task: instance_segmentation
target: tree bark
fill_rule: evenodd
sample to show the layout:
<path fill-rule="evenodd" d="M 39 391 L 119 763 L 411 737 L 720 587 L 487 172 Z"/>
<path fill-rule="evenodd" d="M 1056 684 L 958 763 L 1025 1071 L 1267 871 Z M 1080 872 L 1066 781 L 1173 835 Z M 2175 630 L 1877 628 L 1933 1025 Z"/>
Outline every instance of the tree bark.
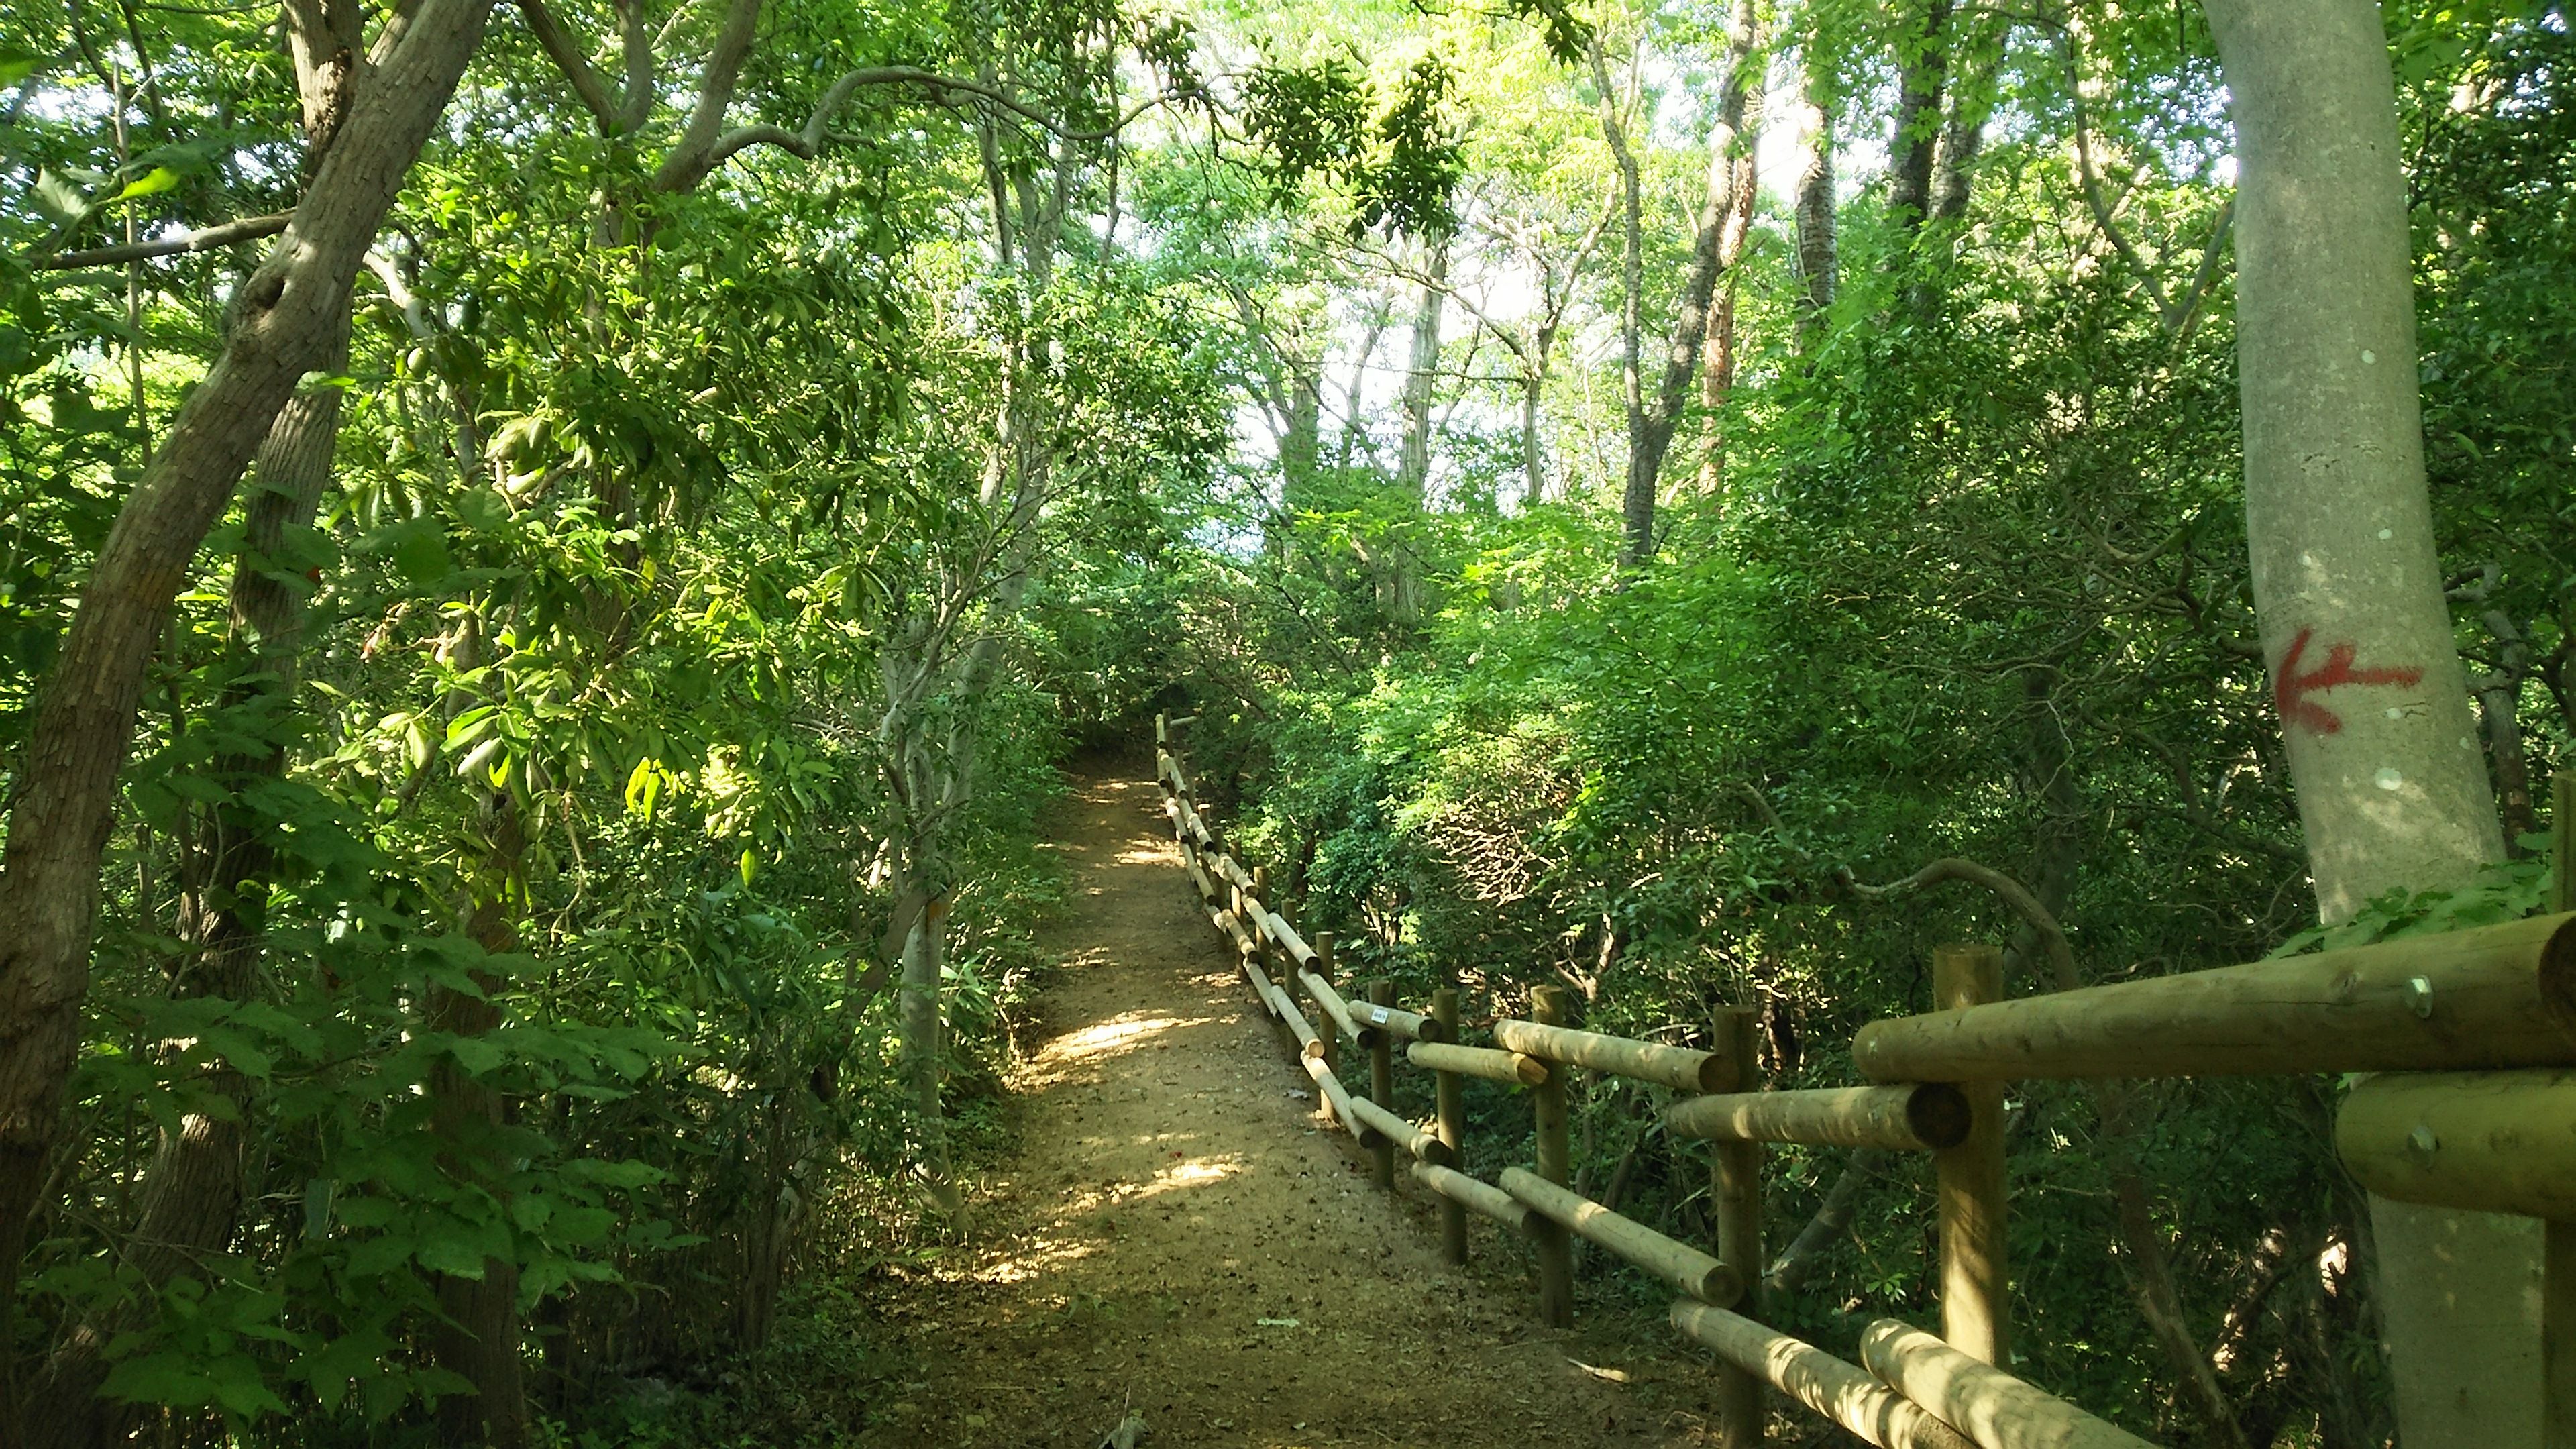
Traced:
<path fill-rule="evenodd" d="M 1413 325 L 1408 371 L 1402 399 L 1404 429 L 1398 486 L 1414 506 L 1421 506 L 1427 501 L 1432 405 L 1439 358 L 1449 252 L 1446 238 L 1433 241 L 1428 259 L 1428 280 L 1422 287 Z"/>
<path fill-rule="evenodd" d="M 1589 55 L 1596 87 L 1599 123 L 1618 172 L 1622 257 L 1622 302 L 1621 317 L 1622 395 L 1629 437 L 1629 459 L 1622 504 L 1624 535 L 1622 562 L 1633 565 L 1652 551 L 1653 499 L 1651 485 L 1640 499 L 1636 458 L 1645 429 L 1642 341 L 1642 181 L 1639 161 L 1630 147 L 1602 45 L 1597 33 Z"/>
<path fill-rule="evenodd" d="M 1282 511 L 1293 518 L 1296 512 L 1309 504 L 1309 492 L 1316 480 L 1320 464 L 1322 403 L 1321 380 L 1313 370 L 1296 361 L 1286 361 L 1286 410 L 1280 444 L 1282 480 Z"/>
<path fill-rule="evenodd" d="M 942 894 L 926 897 L 914 915 L 904 943 L 898 1021 L 906 1093 L 916 1118 L 918 1166 L 933 1203 L 945 1211 L 956 1212 L 964 1203 L 953 1177 L 947 1143 L 942 1096 L 945 1043 L 941 995 L 946 900 Z"/>
<path fill-rule="evenodd" d="M 2501 610 L 2489 609 L 2482 618 L 2498 649 L 2498 668 L 2477 680 L 2478 708 L 2485 730 L 2504 837 L 2509 853 L 2521 855 L 2520 839 L 2538 830 L 2530 774 L 2519 725 L 2518 711 L 2523 683 L 2530 671 L 2530 649 L 2519 628 Z"/>
<path fill-rule="evenodd" d="M 14 1315 L 17 1271 L 37 1212 L 63 1091 L 77 1054 L 104 844 L 113 818 L 117 776 L 129 748 L 148 662 L 197 549 L 302 376 L 326 364 L 355 271 L 480 39 L 492 0 L 422 0 L 380 68 L 367 79 L 281 241 L 237 293 L 219 360 L 179 411 L 171 430 L 109 531 L 35 712 L 0 865 L 0 1321 Z M 0 1385 L 0 1437 L 17 1438 L 23 1418 L 12 1371 Z"/>
<path fill-rule="evenodd" d="M 1837 108 L 1830 75 L 1809 46 L 1802 50 L 1801 60 L 1804 113 L 1800 124 L 1804 135 L 1803 158 L 1794 197 L 1795 260 L 1800 293 L 1795 300 L 1795 347 L 1802 356 L 1813 352 L 1836 294 L 1837 260 L 1834 127 Z"/>
<path fill-rule="evenodd" d="M 1541 408 L 1546 376 L 1534 365 L 1522 376 L 1521 422 L 1524 479 L 1523 506 L 1535 505 L 1546 502 L 1545 467 L 1541 426 Z"/>
<path fill-rule="evenodd" d="M 470 1382 L 474 1392 L 441 1398 L 436 1412 L 441 1442 L 456 1449 L 519 1449 L 528 1432 L 514 1262 L 487 1257 L 479 1279 L 440 1273 L 433 1283 L 445 1321 L 432 1330 L 432 1351 L 438 1365 Z M 472 1078 L 451 1057 L 432 1071 L 435 1128 L 448 1145 L 448 1172 L 461 1179 L 507 1171 L 488 1143 L 505 1121 L 505 1103 L 497 1092 Z M 505 788 L 485 801 L 491 852 L 466 925 L 466 933 L 493 955 L 517 951 L 513 880 L 524 853 L 525 840 L 513 801 Z M 465 1036 L 485 1035 L 501 1026 L 503 1014 L 496 998 L 505 984 L 497 975 L 475 972 L 480 997 L 442 986 L 430 989 L 425 1018 L 430 1029 Z"/>
<path fill-rule="evenodd" d="M 226 690 L 225 708 L 264 717 L 260 729 L 273 729 L 300 676 L 305 596 L 273 562 L 293 530 L 307 526 L 328 480 L 343 392 L 335 386 L 299 392 L 280 411 L 257 457 L 243 540 L 232 583 L 233 655 L 241 676 Z M 231 1110 L 187 1112 L 178 1131 L 162 1133 L 146 1171 L 129 1252 L 155 1287 L 194 1273 L 201 1254 L 221 1248 L 233 1233 L 243 1188 L 243 1146 L 253 1098 L 248 1078 L 218 1062 L 202 1087 Z M 172 987 L 174 994 L 241 1000 L 251 996 L 263 939 L 242 905 L 260 891 L 274 861 L 267 826 L 233 808 L 218 808 L 201 836 L 202 860 L 186 875 L 202 884 L 182 905 L 181 936 L 193 949 Z M 47 1449 L 104 1444 L 133 1431 L 136 1412 L 98 1399 L 109 1367 L 101 1352 L 114 1335 L 136 1324 L 142 1304 L 125 1304 L 112 1313 L 76 1325 L 52 1351 L 29 1396 L 29 1442 Z M 287 759 L 284 744 L 270 733 L 257 750 L 219 756 L 210 773 L 229 788 L 282 777 Z M 337 343 L 324 370 L 345 370 L 350 312 L 344 304 L 336 320 Z"/>
<path fill-rule="evenodd" d="M 1728 28 L 1730 62 L 1720 99 L 1722 142 L 1717 151 L 1729 159 L 1728 200 L 1718 262 L 1727 284 L 1709 311 L 1701 361 L 1702 402 L 1711 417 L 1697 482 L 1702 495 L 1713 496 L 1723 488 L 1726 436 L 1723 408 L 1731 394 L 1736 362 L 1735 338 L 1738 264 L 1749 234 L 1758 195 L 1758 154 L 1765 103 L 1767 55 L 1760 55 L 1760 14 L 1753 0 L 1736 0 Z"/>
<path fill-rule="evenodd" d="M 2323 920 L 2346 921 L 2380 892 L 2457 886 L 2503 850 L 2440 575 L 2422 461 L 2408 231 L 2390 65 L 2378 7 L 2349 0 L 2209 0 L 2238 136 L 2238 336 L 2252 583 Z M 2538 1225 L 2532 1221 L 2374 1202 L 2372 1214 L 2402 1437 L 2409 1449 L 2528 1445 L 2538 1438 Z"/>
<path fill-rule="evenodd" d="M 1971 193 L 1974 165 L 1982 150 L 1993 104 L 1994 73 L 2001 60 L 2003 37 L 2001 27 L 1988 26 L 1960 47 L 1967 58 L 1963 72 L 1951 80 L 1949 112 L 1941 127 L 1938 149 L 1932 162 L 1928 220 L 1935 224 L 1953 224 L 1965 219 Z"/>
<path fill-rule="evenodd" d="M 1605 55 L 1596 43 L 1592 53 L 1602 131 L 1620 170 L 1624 289 L 1622 325 L 1625 394 L 1629 427 L 1629 451 L 1623 499 L 1623 567 L 1638 568 L 1653 557 L 1660 474 L 1697 370 L 1717 282 L 1731 260 L 1725 245 L 1735 209 L 1736 143 L 1744 118 L 1746 70 L 1754 37 L 1748 14 L 1730 38 L 1731 63 L 1721 120 L 1713 134 L 1704 200 L 1697 219 L 1691 269 L 1683 284 L 1663 364 L 1652 394 L 1645 390 L 1642 349 L 1643 230 L 1641 169 L 1611 93 Z"/>
<path fill-rule="evenodd" d="M 1827 1192 L 1815 1213 L 1763 1275 L 1763 1290 L 1770 1295 L 1794 1295 L 1823 1263 L 1824 1252 L 1848 1230 L 1850 1220 L 1869 1178 L 1884 1168 L 1894 1155 L 1882 1150 L 1857 1150 Z"/>
<path fill-rule="evenodd" d="M 1901 232 L 1910 237 L 1919 232 L 1930 211 L 1934 161 L 1941 129 L 1947 74 L 1947 29 L 1953 0 L 1929 0 L 1922 26 L 1899 57 L 1900 98 L 1889 149 L 1893 162 L 1890 175 L 1889 211 Z"/>

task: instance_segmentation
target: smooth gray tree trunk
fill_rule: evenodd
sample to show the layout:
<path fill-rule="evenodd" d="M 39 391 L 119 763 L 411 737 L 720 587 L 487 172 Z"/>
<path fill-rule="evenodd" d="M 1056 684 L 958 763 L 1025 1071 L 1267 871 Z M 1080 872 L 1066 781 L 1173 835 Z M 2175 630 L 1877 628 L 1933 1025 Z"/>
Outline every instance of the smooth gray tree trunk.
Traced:
<path fill-rule="evenodd" d="M 1811 351 L 1819 339 L 1836 291 L 1837 265 L 1835 147 L 1835 102 L 1831 79 L 1821 59 L 1802 50 L 1800 65 L 1805 114 L 1802 120 L 1802 160 L 1793 201 L 1794 250 L 1799 293 L 1794 302 L 1796 348 L 1802 355 Z"/>
<path fill-rule="evenodd" d="M 2232 98 L 2240 167 L 2237 218 L 2239 348 L 2252 583 L 2323 920 L 2344 921 L 2385 890 L 2456 886 L 2502 854 L 2502 841 L 2440 575 L 2422 460 L 2408 234 L 2391 71 L 2379 7 L 2364 0 L 2212 0 L 2206 5 Z M 2538 1228 L 2531 1220 L 2373 1202 L 2373 1222 L 2402 1441 L 2410 1449 L 2515 1449 L 2538 1442 Z"/>
<path fill-rule="evenodd" d="M 1399 483 L 1408 500 L 1418 506 L 1427 501 L 1433 399 L 1439 361 L 1449 255 L 1447 239 L 1433 240 L 1427 261 L 1429 280 L 1421 289 L 1413 325 L 1407 377 L 1402 397 L 1404 428 Z"/>

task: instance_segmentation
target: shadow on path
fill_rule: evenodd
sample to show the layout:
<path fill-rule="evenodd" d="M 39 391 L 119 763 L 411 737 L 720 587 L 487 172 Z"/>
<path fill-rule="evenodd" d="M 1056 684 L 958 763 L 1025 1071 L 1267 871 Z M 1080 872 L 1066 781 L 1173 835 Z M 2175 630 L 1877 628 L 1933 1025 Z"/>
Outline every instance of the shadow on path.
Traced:
<path fill-rule="evenodd" d="M 1021 1148 L 987 1183 L 977 1207 L 978 1238 L 888 1305 L 922 1380 L 861 1443 L 890 1446 L 1093 1446 L 1131 1405 L 1147 1418 L 1153 1449 L 1205 1446 L 1288 1449 L 1343 1445 L 1645 1449 L 1715 1442 L 1703 1429 L 1709 1372 L 1627 1330 L 1599 1341 L 1534 1329 L 1523 1258 L 1487 1232 L 1475 1244 L 1484 1265 L 1472 1272 L 1446 1266 L 1419 1190 L 1393 1200 L 1369 1184 L 1366 1161 L 1344 1134 L 1317 1130 L 1310 1091 L 1221 951 L 1179 864 L 1147 780 L 1077 779 L 1056 843 L 1073 873 L 1074 901 L 1045 942 L 1063 960 L 1029 1058 L 1015 1075 Z"/>

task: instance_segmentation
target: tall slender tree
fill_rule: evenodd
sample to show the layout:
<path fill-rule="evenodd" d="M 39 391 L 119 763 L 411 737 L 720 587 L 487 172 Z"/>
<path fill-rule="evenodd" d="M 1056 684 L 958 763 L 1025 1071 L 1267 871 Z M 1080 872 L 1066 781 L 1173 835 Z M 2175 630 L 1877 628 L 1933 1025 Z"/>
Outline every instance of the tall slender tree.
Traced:
<path fill-rule="evenodd" d="M 2408 227 L 2390 61 L 2378 7 L 2344 0 L 2210 0 L 2207 9 L 2227 78 L 2238 143 L 2238 344 L 2245 444 L 2247 531 L 2261 636 L 2323 921 L 2348 921 L 2382 893 L 2457 887 L 2502 854 L 2502 842 L 2444 592 L 2424 474 Z M 2380 1203 L 2372 1211 L 2401 1434 L 2409 1449 L 2464 1449 L 2538 1443 L 2537 1223 L 2499 1216 Z"/>

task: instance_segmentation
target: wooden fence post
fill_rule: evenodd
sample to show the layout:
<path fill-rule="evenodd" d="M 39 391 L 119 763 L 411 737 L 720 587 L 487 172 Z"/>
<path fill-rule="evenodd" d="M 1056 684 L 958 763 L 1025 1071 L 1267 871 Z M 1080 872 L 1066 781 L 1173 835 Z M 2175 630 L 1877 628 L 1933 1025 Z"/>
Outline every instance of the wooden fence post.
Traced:
<path fill-rule="evenodd" d="M 1394 1111 L 1394 1092 L 1391 1039 L 1393 1034 L 1381 1029 L 1370 1050 L 1371 1098 L 1379 1107 Z M 1394 1143 L 1381 1139 L 1373 1151 L 1376 1182 L 1381 1188 L 1392 1191 L 1395 1184 Z M 1394 984 L 1384 977 L 1369 982 L 1366 997 L 1373 1006 L 1386 1007 L 1394 1005 Z"/>
<path fill-rule="evenodd" d="M 1737 1270 L 1745 1287 L 1735 1312 L 1757 1322 L 1761 1318 L 1760 1286 L 1763 1269 L 1761 1171 L 1763 1151 L 1761 1143 L 1721 1141 L 1712 1144 L 1711 1195 L 1716 1223 L 1716 1250 L 1719 1261 Z M 1738 1365 L 1728 1363 L 1720 1365 L 1717 1395 L 1723 1449 L 1757 1449 L 1765 1440 L 1766 1410 L 1763 1379 Z M 1718 1007 L 1713 1019 L 1714 1051 L 1735 1063 L 1736 1092 L 1758 1091 L 1755 1045 L 1755 1011 L 1747 1006 Z"/>
<path fill-rule="evenodd" d="M 2002 1114 L 2004 1087 L 2000 1080 L 1958 1083 L 1973 1112 L 1973 1125 L 1964 1143 L 1935 1153 L 1941 1254 L 1943 1337 L 1961 1353 L 2010 1371 L 2005 1159 Z M 2002 999 L 2002 952 L 1990 944 L 1937 947 L 1933 957 L 1933 1007 L 1943 1011 Z"/>
<path fill-rule="evenodd" d="M 1450 1151 L 1452 1163 L 1464 1172 L 1463 1137 L 1464 1123 L 1463 1078 L 1451 1071 L 1436 1071 L 1437 1136 Z M 1445 1259 L 1452 1264 L 1464 1264 L 1468 1259 L 1467 1210 L 1463 1203 L 1445 1196 L 1441 1198 L 1442 1239 Z M 1433 992 L 1431 1016 L 1443 1026 L 1446 1041 L 1458 1041 L 1458 991 L 1444 987 Z"/>
<path fill-rule="evenodd" d="M 1295 1000 L 1297 963 L 1287 950 L 1266 937 L 1262 941 L 1266 973 L 1285 998 L 1293 1004 Z M 1276 1021 L 1281 1039 L 1285 1044 L 1292 1062 L 1302 1062 L 1302 1043 L 1284 1016 Z M 1284 905 L 1270 906 L 1272 913 L 1284 923 L 1293 926 L 1293 919 Z"/>
<path fill-rule="evenodd" d="M 1311 943 L 1315 953 L 1313 973 L 1327 985 L 1333 985 L 1334 933 L 1326 929 L 1315 933 Z M 1341 1058 L 1341 1045 L 1337 1028 L 1329 1018 L 1321 1018 L 1315 1023 L 1323 1046 L 1322 1059 L 1326 1068 L 1337 1076 Z M 1335 1115 L 1329 1103 L 1318 1089 L 1318 1107 L 1327 1121 L 1333 1120 Z M 1356 1124 L 1343 1124 L 1356 1134 Z"/>
<path fill-rule="evenodd" d="M 2554 1220 L 2543 1221 L 2541 1358 L 2542 1362 L 2542 1444 L 2545 1449 L 2576 1449 L 2576 1224 Z M 2552 776 L 2550 828 L 2553 846 L 2553 873 L 2550 908 L 2555 914 L 2576 910 L 2576 771 L 2559 771 Z"/>
<path fill-rule="evenodd" d="M 1304 968 L 1292 953 L 1281 947 L 1277 956 L 1279 964 L 1278 983 L 1287 1000 L 1311 1021 L 1312 1013 L 1306 1011 L 1300 975 Z M 1283 907 L 1278 913 L 1281 919 L 1293 929 L 1297 926 L 1296 916 Z M 1292 1041 L 1292 1053 L 1302 1052 L 1302 1044 Z"/>
<path fill-rule="evenodd" d="M 1535 1131 L 1535 1168 L 1538 1176 L 1559 1186 L 1570 1186 L 1570 1142 L 1566 1070 L 1552 1064 L 1547 1081 L 1532 1090 Z M 1539 1318 L 1548 1327 L 1571 1327 L 1573 1320 L 1573 1265 L 1570 1234 L 1561 1226 L 1543 1217 L 1532 1217 L 1531 1228 L 1537 1254 L 1540 1280 Z M 1542 986 L 1533 990 L 1532 1019 L 1544 1025 L 1569 1026 L 1568 995 L 1562 987 Z"/>
<path fill-rule="evenodd" d="M 1243 915 L 1243 923 L 1252 936 L 1254 947 L 1252 959 L 1268 976 L 1275 961 L 1275 953 L 1269 936 L 1258 928 L 1248 915 Z M 1255 864 L 1251 869 L 1252 889 L 1249 896 L 1266 912 L 1270 903 L 1267 867 Z M 1285 1023 L 1278 1023 L 1284 1031 Z"/>

